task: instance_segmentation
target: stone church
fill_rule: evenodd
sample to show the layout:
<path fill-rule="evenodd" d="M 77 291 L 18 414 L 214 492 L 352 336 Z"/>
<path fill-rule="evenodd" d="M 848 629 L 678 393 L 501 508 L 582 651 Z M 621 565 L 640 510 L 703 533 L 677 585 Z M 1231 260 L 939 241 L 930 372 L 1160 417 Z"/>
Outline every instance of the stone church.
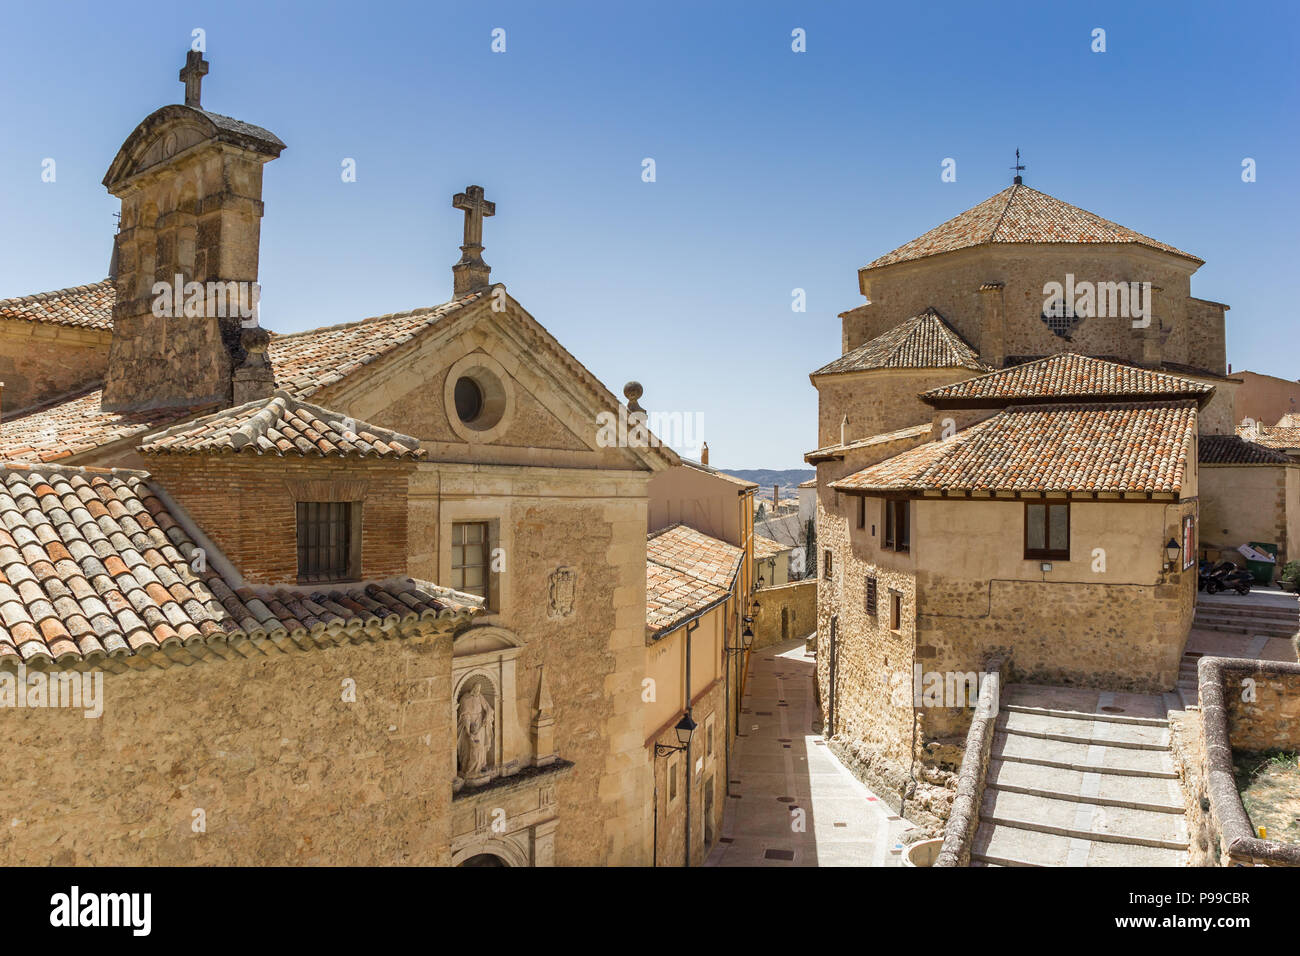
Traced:
<path fill-rule="evenodd" d="M 819 397 L 818 446 L 805 459 L 817 467 L 818 679 L 829 735 L 838 735 L 842 753 L 880 793 L 918 821 L 944 819 L 971 714 L 968 700 L 918 700 L 926 675 L 979 674 L 995 658 L 1016 681 L 1156 693 L 1173 690 L 1195 606 L 1197 557 L 1253 539 L 1278 543 L 1282 556 L 1300 556 L 1300 491 L 1293 459 L 1235 435 L 1234 389 L 1226 362 L 1224 305 L 1191 294 L 1200 258 L 1031 188 L 1018 175 L 1011 187 L 859 269 L 858 288 L 867 301 L 842 313 L 841 355 L 810 375 Z M 1242 481 L 1260 492 L 1247 508 L 1238 504 Z"/>
<path fill-rule="evenodd" d="M 742 550 L 684 536 L 669 558 L 647 561 L 650 479 L 682 463 L 666 445 L 598 442 L 598 420 L 628 410 L 511 295 L 483 262 L 483 221 L 497 210 L 477 185 L 453 198 L 466 220 L 449 302 L 303 332 L 274 335 L 256 323 L 264 169 L 287 147 L 270 131 L 208 110 L 200 100 L 206 60 L 192 52 L 182 72 L 186 102 L 156 109 L 126 137 L 103 181 L 122 206 L 108 280 L 0 301 L 0 366 L 5 376 L 0 454 L 0 693 L 103 676 L 102 717 L 53 706 L 3 709 L 9 752 L 2 782 L 16 813 L 0 837 L 0 860 L 7 864 L 234 864 L 647 865 L 656 860 L 655 833 L 675 828 L 698 863 L 721 826 L 713 758 L 727 750 L 722 675 L 733 633 Z M 656 746 L 692 708 L 702 734 L 678 764 L 701 767 L 661 797 Z M 641 693 L 650 658 L 691 689 L 648 710 Z M 674 574 L 671 607 L 647 603 L 647 580 Z M 693 656 L 684 669 L 664 662 L 668 653 Z"/>

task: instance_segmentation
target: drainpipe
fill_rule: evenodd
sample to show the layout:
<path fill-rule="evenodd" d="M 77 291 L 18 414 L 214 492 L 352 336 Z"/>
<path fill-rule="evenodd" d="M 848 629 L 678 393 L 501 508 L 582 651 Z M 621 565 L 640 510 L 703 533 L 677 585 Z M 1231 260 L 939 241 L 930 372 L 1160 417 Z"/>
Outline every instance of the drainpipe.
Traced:
<path fill-rule="evenodd" d="M 833 614 L 830 619 L 830 632 L 829 643 L 830 657 L 828 669 L 828 706 L 827 737 L 833 737 L 835 732 L 835 718 L 837 679 L 837 630 L 838 614 Z"/>
<path fill-rule="evenodd" d="M 685 754 L 686 771 L 685 812 L 685 829 L 684 866 L 690 868 L 691 835 L 691 795 L 694 784 L 694 773 L 690 755 L 693 736 L 687 739 Z M 700 625 L 697 617 L 693 622 L 688 622 L 685 628 L 685 676 L 686 680 L 685 711 L 687 715 L 691 715 L 691 652 L 693 631 Z"/>

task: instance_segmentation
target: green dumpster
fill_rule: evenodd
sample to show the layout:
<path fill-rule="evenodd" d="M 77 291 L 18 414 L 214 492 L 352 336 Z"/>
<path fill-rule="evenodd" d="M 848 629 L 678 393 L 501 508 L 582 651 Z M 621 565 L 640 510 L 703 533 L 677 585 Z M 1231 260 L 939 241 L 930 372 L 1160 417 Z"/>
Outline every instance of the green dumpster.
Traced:
<path fill-rule="evenodd" d="M 1249 571 L 1253 574 L 1255 583 L 1261 585 L 1271 585 L 1276 566 L 1276 561 L 1268 562 L 1247 559 L 1245 563 Z M 1276 559 L 1278 548 L 1277 544 L 1256 542 L 1251 541 L 1249 545 L 1259 551 L 1266 552 Z"/>

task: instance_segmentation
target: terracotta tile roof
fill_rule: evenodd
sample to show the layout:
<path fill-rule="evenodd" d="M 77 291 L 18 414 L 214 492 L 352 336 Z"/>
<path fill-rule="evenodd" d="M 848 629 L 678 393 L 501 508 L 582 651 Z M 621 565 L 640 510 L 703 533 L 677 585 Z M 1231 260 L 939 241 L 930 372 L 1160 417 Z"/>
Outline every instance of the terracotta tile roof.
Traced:
<path fill-rule="evenodd" d="M 995 406 L 1003 399 L 1039 400 L 1146 397 L 1208 398 L 1215 386 L 1132 365 L 1066 352 L 1014 367 L 993 372 L 964 381 L 932 389 L 920 394 L 923 401 L 941 406 L 950 401 L 991 400 Z"/>
<path fill-rule="evenodd" d="M 743 549 L 712 537 L 683 524 L 676 524 L 647 536 L 647 560 L 691 575 L 728 590 L 732 587 L 744 553 Z"/>
<path fill-rule="evenodd" d="M 1252 428 L 1238 426 L 1236 431 L 1239 436 L 1266 448 L 1279 450 L 1300 449 L 1300 428 L 1256 425 Z"/>
<path fill-rule="evenodd" d="M 0 666 L 53 661 L 63 665 L 88 661 L 110 666 L 119 659 L 159 655 L 155 663 L 167 664 L 176 657 L 280 652 L 372 638 L 410 635 L 413 624 L 435 618 L 467 619 L 479 610 L 478 599 L 412 580 L 308 589 L 255 589 L 224 579 L 211 565 L 198 575 L 190 568 L 195 543 L 150 487 L 145 472 L 9 464 L 0 465 Z"/>
<path fill-rule="evenodd" d="M 418 439 L 351 418 L 341 413 L 296 400 L 279 390 L 271 398 L 258 400 L 182 424 L 146 438 L 140 448 L 144 452 L 177 454 L 236 453 L 280 456 L 377 458 L 415 460 L 426 457 Z"/>
<path fill-rule="evenodd" d="M 770 538 L 755 533 L 753 537 L 753 549 L 755 558 L 769 558 L 791 550 L 791 546 L 783 544 Z"/>
<path fill-rule="evenodd" d="M 647 562 L 647 629 L 653 637 L 676 627 L 709 607 L 726 599 L 730 592 L 684 572 L 652 562 Z"/>
<path fill-rule="evenodd" d="M 925 422 L 891 432 L 874 435 L 844 443 L 825 446 L 805 454 L 805 460 L 810 462 L 825 461 L 844 457 L 845 453 L 874 446 L 903 440 L 916 439 L 928 435 L 933 429 L 932 422 Z"/>
<path fill-rule="evenodd" d="M 1288 428 L 1300 428 L 1300 414 L 1294 413 L 1289 413 L 1284 415 L 1277 421 L 1273 427 Z"/>
<path fill-rule="evenodd" d="M 296 398 L 302 399 L 323 388 L 336 383 L 355 371 L 414 339 L 421 332 L 483 296 L 484 292 L 473 292 L 441 305 L 385 315 L 345 324 L 272 337 L 267 353 L 274 369 L 276 386 Z"/>
<path fill-rule="evenodd" d="M 1184 477 L 1184 452 L 1196 430 L 1197 414 L 1195 401 L 1110 404 L 1013 406 L 946 439 L 923 444 L 831 484 L 838 491 L 1085 491 L 1179 493 Z"/>
<path fill-rule="evenodd" d="M 739 488 L 747 488 L 757 489 L 759 484 L 723 472 L 699 462 L 683 458 L 679 461 L 681 465 L 706 473 L 727 481 L 735 485 Z"/>
<path fill-rule="evenodd" d="M 1199 462 L 1203 465 L 1221 465 L 1260 464 L 1273 465 L 1294 463 L 1293 459 L 1279 451 L 1252 441 L 1245 440 L 1237 435 L 1202 435 L 1199 440 Z"/>
<path fill-rule="evenodd" d="M 202 408 L 164 408 L 117 412 L 103 411 L 100 407 L 102 389 L 94 388 L 79 395 L 43 406 L 14 419 L 0 421 L 0 460 L 52 462 L 120 440 L 145 433 L 194 414 Z"/>
<path fill-rule="evenodd" d="M 815 488 L 817 484 L 816 477 L 800 483 L 796 486 L 801 489 L 808 488 Z"/>
<path fill-rule="evenodd" d="M 857 347 L 812 373 L 818 375 L 886 368 L 967 368 L 983 372 L 989 368 L 979 361 L 978 354 L 935 309 L 929 308 L 923 312 L 886 331 L 881 335 Z"/>
<path fill-rule="evenodd" d="M 113 279 L 106 279 L 96 283 L 8 299 L 0 299 L 0 318 L 19 319 L 108 331 L 112 330 L 112 310 L 115 298 Z"/>
<path fill-rule="evenodd" d="M 992 243 L 1134 243 L 1177 255 L 1201 263 L 1201 259 L 1024 185 L 1014 185 L 868 264 L 865 268 L 869 269 Z"/>

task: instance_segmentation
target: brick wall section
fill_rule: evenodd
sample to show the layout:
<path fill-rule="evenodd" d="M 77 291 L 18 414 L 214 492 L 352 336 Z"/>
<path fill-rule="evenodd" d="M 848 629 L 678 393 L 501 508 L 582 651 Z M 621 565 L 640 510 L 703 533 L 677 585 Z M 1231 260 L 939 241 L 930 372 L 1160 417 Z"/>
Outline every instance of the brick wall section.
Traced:
<path fill-rule="evenodd" d="M 0 766 L 0 784 L 15 809 L 0 832 L 0 865 L 447 865 L 453 750 L 445 742 L 454 739 L 449 695 L 451 638 L 446 636 L 344 645 L 278 658 L 258 657 L 104 675 L 104 710 L 100 719 L 87 719 L 80 710 L 0 708 L 0 726 L 11 753 L 24 755 Z M 356 703 L 343 702 L 343 679 L 355 680 Z M 205 811 L 207 832 L 194 832 L 195 809 Z"/>
<path fill-rule="evenodd" d="M 250 582 L 260 584 L 297 584 L 296 501 L 362 501 L 361 579 L 376 580 L 407 575 L 407 487 L 414 465 L 384 461 L 268 457 L 232 454 L 228 455 L 147 455 L 147 468 L 165 491 L 177 501 Z"/>
<path fill-rule="evenodd" d="M 6 421 L 20 411 L 89 386 L 103 377 L 107 365 L 108 345 L 112 333 L 22 320 L 0 320 L 0 381 L 5 385 L 0 414 Z"/>

